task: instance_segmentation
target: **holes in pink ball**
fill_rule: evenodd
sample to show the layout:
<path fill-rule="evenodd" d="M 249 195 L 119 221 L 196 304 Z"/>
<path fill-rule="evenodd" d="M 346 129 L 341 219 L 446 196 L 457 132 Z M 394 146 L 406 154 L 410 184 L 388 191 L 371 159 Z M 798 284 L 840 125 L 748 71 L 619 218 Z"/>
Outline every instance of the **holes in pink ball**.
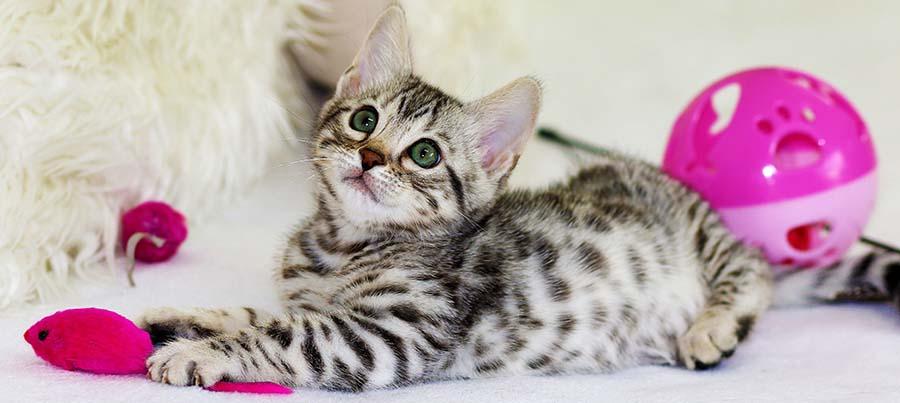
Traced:
<path fill-rule="evenodd" d="M 816 116 L 813 110 L 809 107 L 804 107 L 801 111 L 801 113 L 804 119 L 805 120 L 809 123 L 815 122 Z"/>
<path fill-rule="evenodd" d="M 809 134 L 804 132 L 791 132 L 780 139 L 777 144 L 774 153 L 774 160 L 776 167 L 780 170 L 786 170 L 797 169 L 813 165 L 821 159 L 821 147 L 815 138 Z"/>
<path fill-rule="evenodd" d="M 788 244 L 796 251 L 805 252 L 811 251 L 816 249 L 823 245 L 831 234 L 831 226 L 828 222 L 822 221 L 792 227 L 786 235 Z"/>
<path fill-rule="evenodd" d="M 778 106 L 776 110 L 777 114 L 784 120 L 787 121 L 791 119 L 791 115 L 790 111 L 787 107 L 782 105 L 783 106 Z"/>
<path fill-rule="evenodd" d="M 793 84 L 805 89 L 812 90 L 814 95 L 829 105 L 835 106 L 843 110 L 850 115 L 856 124 L 859 138 L 863 141 L 868 141 L 867 129 L 864 122 L 861 117 L 845 98 L 826 83 L 817 80 L 809 76 L 789 71 L 783 71 L 783 77 Z"/>
<path fill-rule="evenodd" d="M 715 91 L 711 96 L 709 102 L 709 106 L 714 115 L 715 120 L 710 122 L 707 132 L 710 136 L 715 136 L 723 132 L 730 124 L 733 118 L 741 97 L 741 87 L 739 83 L 730 83 Z"/>
<path fill-rule="evenodd" d="M 808 89 L 812 88 L 812 82 L 806 78 L 801 76 L 795 76 L 792 80 L 795 84 L 801 87 Z"/>
<path fill-rule="evenodd" d="M 795 260 L 792 258 L 783 258 L 780 262 L 779 260 L 779 265 L 787 266 L 792 267 L 796 264 Z"/>
<path fill-rule="evenodd" d="M 808 89 L 818 89 L 820 86 L 816 80 L 811 77 L 788 71 L 784 72 L 784 76 L 787 80 L 796 85 L 803 88 Z"/>
<path fill-rule="evenodd" d="M 770 121 L 766 119 L 761 119 L 757 121 L 756 126 L 759 131 L 764 134 L 769 135 L 774 131 L 774 127 L 771 121 Z"/>
<path fill-rule="evenodd" d="M 797 86 L 811 91 L 824 102 L 830 104 L 835 104 L 834 92 L 827 84 L 817 80 L 812 77 L 792 72 L 784 72 L 785 79 Z"/>
<path fill-rule="evenodd" d="M 831 105 L 835 104 L 835 98 L 833 94 L 833 90 L 825 85 L 824 84 L 819 86 L 817 93 L 820 99 L 821 99 L 828 104 Z"/>

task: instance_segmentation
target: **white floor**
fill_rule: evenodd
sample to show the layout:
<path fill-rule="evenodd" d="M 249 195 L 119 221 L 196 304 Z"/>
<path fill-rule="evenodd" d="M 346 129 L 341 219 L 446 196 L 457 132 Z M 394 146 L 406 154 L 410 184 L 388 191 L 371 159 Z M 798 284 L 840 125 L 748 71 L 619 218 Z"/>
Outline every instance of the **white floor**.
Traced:
<path fill-rule="evenodd" d="M 0 320 L 0 401 L 21 402 L 65 401 L 70 402 L 272 401 L 459 402 L 508 401 L 709 401 L 900 401 L 900 314 L 881 306 L 845 306 L 771 312 L 760 321 L 757 330 L 730 361 L 714 371 L 694 373 L 674 368 L 640 368 L 612 375 L 501 379 L 442 383 L 356 395 L 300 390 L 290 397 L 234 396 L 154 384 L 141 377 L 99 377 L 62 371 L 48 366 L 35 357 L 21 337 L 26 327 L 41 317 L 63 307 L 100 306 L 131 315 L 157 305 L 194 306 L 252 305 L 270 309 L 277 305 L 268 275 L 277 245 L 287 228 L 310 211 L 308 172 L 302 167 L 273 167 L 271 176 L 244 200 L 210 224 L 194 228 L 180 255 L 171 263 L 139 269 L 137 289 L 128 289 L 121 277 L 117 284 L 82 289 L 81 295 L 53 304 L 4 314 Z M 900 157 L 900 124 L 896 94 L 900 94 L 900 2 L 870 1 L 851 4 L 839 1 L 731 2 L 710 0 L 689 2 L 570 2 L 540 2 L 509 12 L 526 35 L 529 55 L 520 67 L 484 75 L 488 83 L 528 73 L 542 78 L 546 91 L 543 122 L 595 143 L 618 147 L 658 161 L 662 153 L 667 132 L 680 107 L 709 82 L 726 73 L 748 66 L 776 64 L 806 69 L 832 82 L 855 102 L 870 125 L 880 157 L 881 185 L 879 204 L 867 233 L 900 244 Z M 534 142 L 528 149 L 512 182 L 519 186 L 537 186 L 560 176 L 570 169 L 565 155 L 554 147 Z M 475 96 L 479 90 L 470 88 L 466 95 Z"/>

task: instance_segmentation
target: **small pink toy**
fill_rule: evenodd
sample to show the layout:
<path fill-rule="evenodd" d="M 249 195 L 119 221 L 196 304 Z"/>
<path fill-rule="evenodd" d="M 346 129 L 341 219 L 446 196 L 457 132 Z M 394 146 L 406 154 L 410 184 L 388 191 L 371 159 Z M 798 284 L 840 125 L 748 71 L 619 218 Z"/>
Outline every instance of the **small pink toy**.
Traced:
<path fill-rule="evenodd" d="M 207 390 L 218 392 L 234 392 L 241 393 L 264 394 L 290 394 L 294 391 L 291 389 L 279 384 L 266 382 L 250 382 L 246 383 L 226 382 L 218 382 L 207 388 Z"/>
<path fill-rule="evenodd" d="M 178 250 L 187 237 L 187 228 L 183 215 L 165 203 L 157 201 L 147 201 L 126 212 L 121 219 L 121 241 L 129 258 L 128 277 L 129 283 L 134 286 L 133 274 L 134 266 L 134 259 L 149 263 L 155 263 L 165 261 L 171 258 Z"/>
<path fill-rule="evenodd" d="M 701 194 L 719 214 L 727 226 L 742 240 L 762 248 L 772 263 L 798 267 L 821 267 L 835 262 L 860 236 L 873 208 L 876 194 L 876 159 L 871 138 L 863 120 L 846 98 L 829 84 L 807 73 L 783 68 L 757 68 L 730 75 L 714 83 L 699 94 L 681 114 L 674 125 L 664 158 L 663 170 Z M 722 110 L 720 96 L 738 95 L 731 114 Z"/>
<path fill-rule="evenodd" d="M 133 374 L 146 372 L 146 360 L 154 350 L 148 333 L 134 325 L 129 319 L 110 311 L 92 308 L 63 310 L 40 320 L 25 332 L 24 338 L 32 347 L 37 355 L 54 365 L 70 371 L 81 371 L 102 374 Z"/>
<path fill-rule="evenodd" d="M 26 341 L 30 344 L 37 355 L 52 364 L 70 371 L 80 371 L 101 374 L 144 374 L 146 370 L 145 362 L 154 350 L 149 334 L 135 325 L 128 319 L 112 311 L 94 308 L 82 308 L 61 311 L 42 319 L 29 328 L 24 335 Z M 279 384 L 262 382 L 252 383 L 218 382 L 207 389 L 214 391 L 254 393 L 259 394 L 290 394 L 292 390 Z"/>
<path fill-rule="evenodd" d="M 135 258 L 143 262 L 152 263 L 166 261 L 174 255 L 187 236 L 187 229 L 183 215 L 165 203 L 157 201 L 147 201 L 129 210 L 122 216 L 121 225 L 122 245 L 127 244 L 135 234 L 141 233 L 160 238 L 164 241 L 160 246 L 155 245 L 148 239 L 139 241 L 136 246 L 135 253 Z"/>

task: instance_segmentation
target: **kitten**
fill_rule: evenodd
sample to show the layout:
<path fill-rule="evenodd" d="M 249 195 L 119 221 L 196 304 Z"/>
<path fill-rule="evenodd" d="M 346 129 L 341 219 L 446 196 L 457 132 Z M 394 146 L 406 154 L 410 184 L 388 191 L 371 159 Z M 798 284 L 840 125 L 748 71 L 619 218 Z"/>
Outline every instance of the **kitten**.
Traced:
<path fill-rule="evenodd" d="M 477 101 L 461 103 L 413 75 L 403 12 L 396 5 L 384 12 L 352 66 L 341 77 L 335 97 L 323 107 L 315 134 L 314 163 L 319 182 L 318 211 L 289 238 L 277 279 L 287 312 L 276 316 L 255 309 L 193 310 L 157 309 L 138 320 L 161 347 L 148 361 L 149 376 L 156 381 L 177 385 L 210 385 L 220 380 L 279 382 L 288 385 L 356 391 L 428 381 L 512 374 L 594 373 L 647 364 L 679 364 L 691 369 L 705 369 L 730 356 L 768 304 L 773 293 L 771 270 L 757 251 L 743 246 L 730 235 L 710 208 L 696 195 L 644 162 L 610 153 L 565 182 L 541 191 L 505 191 L 507 179 L 533 130 L 540 103 L 540 85 L 532 78 L 522 78 Z M 869 280 L 879 292 L 896 291 L 900 270 L 897 260 L 875 265 L 873 254 L 865 265 L 849 262 L 824 271 L 796 274 L 784 294 L 833 300 L 850 281 Z"/>

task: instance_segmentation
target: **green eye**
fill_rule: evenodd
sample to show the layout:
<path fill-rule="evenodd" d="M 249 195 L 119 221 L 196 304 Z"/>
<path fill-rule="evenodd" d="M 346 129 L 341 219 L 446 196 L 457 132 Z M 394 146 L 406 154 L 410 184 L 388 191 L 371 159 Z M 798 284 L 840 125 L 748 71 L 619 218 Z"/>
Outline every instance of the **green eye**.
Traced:
<path fill-rule="evenodd" d="M 350 127 L 354 130 L 370 134 L 375 130 L 378 120 L 378 114 L 376 110 L 369 106 L 364 106 L 353 113 L 350 119 Z"/>
<path fill-rule="evenodd" d="M 419 166 L 426 169 L 434 167 L 440 162 L 441 158 L 440 152 L 436 143 L 429 139 L 421 139 L 408 148 L 408 153 L 411 159 Z"/>

